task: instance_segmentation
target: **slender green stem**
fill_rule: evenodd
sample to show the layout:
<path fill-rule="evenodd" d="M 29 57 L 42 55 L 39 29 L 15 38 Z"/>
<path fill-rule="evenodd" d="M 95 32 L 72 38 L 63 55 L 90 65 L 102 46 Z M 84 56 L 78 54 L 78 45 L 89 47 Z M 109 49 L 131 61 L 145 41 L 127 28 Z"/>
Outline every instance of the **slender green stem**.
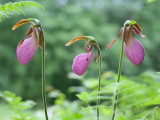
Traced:
<path fill-rule="evenodd" d="M 125 32 L 126 28 L 126 24 L 124 24 L 123 36 L 122 40 L 122 44 L 121 47 L 122 45 L 121 50 L 120 59 L 119 63 L 118 76 L 116 84 L 115 92 L 114 96 L 115 94 L 114 99 L 114 104 L 113 109 L 112 120 L 116 119 L 115 118 L 116 111 L 118 98 L 118 86 L 120 81 L 121 71 L 122 62 L 123 54 L 124 44 Z"/>
<path fill-rule="evenodd" d="M 102 61 L 101 56 L 100 54 L 99 61 L 99 76 L 98 80 L 99 78 L 98 87 L 98 93 L 97 98 L 98 96 L 97 101 L 97 120 L 99 120 L 99 108 L 100 100 L 100 96 L 101 82 L 101 66 L 102 62 L 101 64 Z"/>
<path fill-rule="evenodd" d="M 99 57 L 97 57 L 97 61 L 98 59 L 99 58 L 99 73 L 98 82 L 98 86 L 97 99 L 97 120 L 101 119 L 98 117 L 100 116 L 99 113 L 99 108 L 100 100 L 100 96 L 101 82 L 101 68 L 102 64 L 101 66 L 102 62 L 102 61 L 100 49 L 98 44 L 95 40 L 94 37 L 90 36 L 84 36 L 90 39 L 89 43 L 90 41 L 92 43 L 97 47 L 98 51 L 98 55 Z"/>
<path fill-rule="evenodd" d="M 45 45 L 43 31 L 40 31 L 43 33 L 41 33 L 42 37 L 43 44 L 42 45 L 42 91 L 43 103 L 45 112 L 45 116 L 46 120 L 48 120 L 47 109 L 46 97 L 45 92 Z M 40 29 L 42 30 L 42 28 Z"/>

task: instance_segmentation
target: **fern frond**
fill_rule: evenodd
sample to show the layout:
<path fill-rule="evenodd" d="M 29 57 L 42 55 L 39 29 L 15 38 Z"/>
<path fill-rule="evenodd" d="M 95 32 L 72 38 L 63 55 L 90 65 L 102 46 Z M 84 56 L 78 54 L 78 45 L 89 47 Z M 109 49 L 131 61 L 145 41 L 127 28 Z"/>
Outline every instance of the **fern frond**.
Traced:
<path fill-rule="evenodd" d="M 13 2 L 15 3 L 10 2 L 3 5 L 0 4 L 0 22 L 7 17 L 9 16 L 7 16 L 8 14 L 17 13 L 18 14 L 19 13 L 23 13 L 24 15 L 23 9 L 22 11 L 22 7 L 39 7 L 43 9 L 45 9 L 43 6 L 36 2 L 30 1 L 21 1 L 19 2 Z"/>

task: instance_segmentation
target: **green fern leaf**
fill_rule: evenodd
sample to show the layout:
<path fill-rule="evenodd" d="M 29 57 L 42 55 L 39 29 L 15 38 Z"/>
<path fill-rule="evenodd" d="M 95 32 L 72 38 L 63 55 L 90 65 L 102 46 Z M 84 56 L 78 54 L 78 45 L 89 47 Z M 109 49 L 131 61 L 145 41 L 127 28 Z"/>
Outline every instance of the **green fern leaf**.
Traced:
<path fill-rule="evenodd" d="M 9 3 L 6 4 L 2 6 L 1 5 L 2 11 L 4 11 L 6 14 L 7 12 L 7 8 Z"/>
<path fill-rule="evenodd" d="M 0 22 L 7 17 L 9 17 L 6 15 L 14 13 L 20 14 L 18 13 L 23 13 L 24 15 L 23 9 L 22 11 L 22 7 L 39 7 L 43 9 L 45 9 L 43 6 L 38 3 L 31 1 L 24 1 L 26 2 L 21 1 L 19 2 L 13 2 L 15 3 L 10 2 L 3 5 L 0 4 Z"/>
<path fill-rule="evenodd" d="M 17 2 L 13 3 L 15 7 L 22 9 L 21 3 L 20 2 Z"/>
<path fill-rule="evenodd" d="M 15 8 L 14 4 L 9 4 L 8 7 L 12 12 L 13 10 L 14 12 Z"/>
<path fill-rule="evenodd" d="M 27 2 L 22 2 L 21 4 L 25 7 L 27 7 Z"/>

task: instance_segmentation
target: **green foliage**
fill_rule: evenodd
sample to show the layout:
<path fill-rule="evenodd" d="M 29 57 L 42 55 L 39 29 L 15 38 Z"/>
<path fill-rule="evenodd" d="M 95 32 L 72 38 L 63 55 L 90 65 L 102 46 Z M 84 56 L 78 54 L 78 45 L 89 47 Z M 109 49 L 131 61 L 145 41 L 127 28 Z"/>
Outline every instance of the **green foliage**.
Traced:
<path fill-rule="evenodd" d="M 11 118 L 11 119 L 18 120 L 30 120 L 33 119 L 29 116 L 31 115 L 26 114 L 25 111 L 26 110 L 32 108 L 35 104 L 36 103 L 30 100 L 24 101 L 21 100 L 23 99 L 19 96 L 17 96 L 13 93 L 9 91 L 4 91 L 6 92 L 0 92 L 0 97 L 4 99 L 8 104 L 9 106 L 12 110 L 14 112 L 12 117 Z"/>
<path fill-rule="evenodd" d="M 116 120 L 159 120 L 160 113 L 160 109 L 159 104 L 160 106 L 159 98 L 160 100 L 159 85 L 160 87 L 159 76 L 155 72 L 147 72 L 143 73 L 138 76 L 133 78 L 124 76 L 121 76 L 121 80 L 119 86 L 119 93 L 118 108 L 117 113 Z M 49 95 L 50 99 L 55 99 L 54 104 L 48 108 L 49 115 L 51 120 L 57 119 L 64 120 L 94 120 L 96 117 L 96 112 L 97 90 L 97 86 L 98 84 L 97 79 L 91 78 L 83 78 L 81 81 L 81 86 L 73 86 L 67 89 L 72 93 L 78 93 L 77 96 L 80 100 L 75 100 L 71 101 L 67 99 L 66 95 L 59 91 L 55 89 L 51 89 L 48 95 Z M 105 72 L 102 76 L 102 83 L 100 95 L 101 102 L 100 107 L 100 114 L 101 120 L 106 120 L 106 118 L 110 118 L 112 113 L 113 107 L 112 109 L 113 101 L 113 95 L 115 91 L 115 82 L 117 78 L 117 74 L 110 72 Z M 16 97 L 14 93 L 8 92 L 0 92 L 0 96 L 6 101 L 7 101 L 9 106 L 11 107 L 14 112 L 14 116 L 11 116 L 11 118 L 17 118 L 18 115 L 24 118 L 19 120 L 25 120 L 32 116 L 40 110 L 36 110 L 30 114 L 26 114 L 26 110 L 32 108 L 34 104 L 33 102 L 22 101 L 22 97 Z M 44 115 L 42 110 L 35 119 L 43 120 L 44 118 L 39 115 Z"/>
<path fill-rule="evenodd" d="M 155 119 L 159 120 L 157 118 L 159 117 L 156 117 L 160 115 L 158 115 L 156 116 L 155 112 L 158 112 L 159 106 L 156 106 L 152 112 L 143 119 L 144 120 L 146 120 L 150 118 L 155 114 Z"/>
<path fill-rule="evenodd" d="M 86 92 L 81 92 L 81 94 L 76 96 L 78 97 L 78 98 L 85 101 L 89 101 L 90 95 Z"/>
<path fill-rule="evenodd" d="M 7 17 L 8 17 L 8 14 L 17 13 L 23 13 L 24 14 L 23 10 L 22 9 L 23 5 L 25 7 L 30 7 L 28 6 L 35 7 L 40 7 L 44 9 L 45 9 L 43 6 L 36 2 L 30 1 L 22 1 L 18 2 L 13 2 L 15 3 L 10 2 L 3 5 L 0 4 L 0 22 Z"/>
<path fill-rule="evenodd" d="M 83 118 L 83 114 L 78 113 L 74 113 L 74 115 L 73 113 L 71 117 L 67 117 L 62 120 L 79 120 Z"/>
<path fill-rule="evenodd" d="M 160 101 L 159 103 L 160 95 L 158 91 L 159 89 L 160 82 L 155 79 L 156 76 L 157 75 L 151 72 L 147 72 L 140 75 L 140 76 L 136 78 L 136 81 L 130 78 L 123 76 L 121 76 L 121 81 L 119 85 L 119 96 L 118 105 L 117 116 L 117 120 L 133 120 L 138 119 L 151 120 L 155 120 L 156 117 L 160 115 L 158 112 Z M 114 92 L 115 87 L 115 83 L 113 83 L 113 80 L 116 81 L 117 75 L 118 74 L 111 74 L 109 73 L 110 74 L 107 78 L 107 79 L 103 77 L 102 81 L 102 89 L 100 93 L 101 95 L 100 97 L 101 101 L 100 110 L 101 116 L 103 119 L 101 120 L 105 120 L 104 118 L 112 116 L 111 115 L 112 111 L 112 107 L 113 101 L 112 96 Z M 85 106 L 86 102 L 88 107 L 84 107 L 84 109 L 92 109 L 93 113 L 95 112 L 96 106 L 95 108 L 96 103 L 97 93 L 97 87 L 96 87 L 92 89 L 87 89 L 83 92 L 77 95 L 83 102 Z M 83 80 L 83 84 L 84 86 L 87 81 L 88 85 L 89 85 L 90 80 L 85 79 L 87 80 Z M 114 78 L 113 79 L 111 82 L 110 78 Z M 90 93 L 85 92 L 90 90 Z M 93 116 L 93 118 L 95 117 L 97 116 Z M 86 115 L 89 116 L 90 114 Z M 107 74 L 109 74 L 108 73 L 104 73 Z"/>
<path fill-rule="evenodd" d="M 156 1 L 154 0 L 147 0 L 149 3 Z"/>

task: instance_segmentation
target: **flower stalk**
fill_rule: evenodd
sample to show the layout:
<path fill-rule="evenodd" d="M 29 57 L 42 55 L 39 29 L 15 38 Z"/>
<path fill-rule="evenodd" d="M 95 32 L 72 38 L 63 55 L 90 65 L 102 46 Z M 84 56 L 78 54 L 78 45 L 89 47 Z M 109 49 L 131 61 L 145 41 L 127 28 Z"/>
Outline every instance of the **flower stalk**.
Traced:
<path fill-rule="evenodd" d="M 99 107 L 100 101 L 100 97 L 101 83 L 101 70 L 102 60 L 101 55 L 100 53 L 99 60 L 99 76 L 98 81 L 99 79 L 98 84 L 98 89 L 97 102 L 97 120 L 99 120 L 99 115 L 100 117 L 99 112 Z"/>
<path fill-rule="evenodd" d="M 118 72 L 118 76 L 117 80 L 116 85 L 114 96 L 114 104 L 113 109 L 112 120 L 116 119 L 115 118 L 116 111 L 117 107 L 118 97 L 118 87 L 120 80 L 121 72 L 122 62 L 124 47 L 124 43 L 125 35 L 126 27 L 128 23 L 127 20 L 124 25 L 123 36 L 122 40 L 121 51 L 119 65 Z"/>
<path fill-rule="evenodd" d="M 45 90 L 45 45 L 43 31 L 41 27 L 40 26 L 41 30 L 42 34 L 41 33 L 42 43 L 42 91 L 43 103 L 45 112 L 45 116 L 46 120 L 48 120 L 47 107 L 46 99 Z"/>
<path fill-rule="evenodd" d="M 98 58 L 99 60 L 99 72 L 98 83 L 98 87 L 97 100 L 97 120 L 100 120 L 100 114 L 99 110 L 100 98 L 101 82 L 101 73 L 102 61 L 100 49 L 98 44 L 93 37 L 89 36 L 85 36 L 90 39 L 91 39 L 90 42 L 94 44 L 97 48 L 98 52 L 98 55 L 96 60 L 98 63 Z"/>

